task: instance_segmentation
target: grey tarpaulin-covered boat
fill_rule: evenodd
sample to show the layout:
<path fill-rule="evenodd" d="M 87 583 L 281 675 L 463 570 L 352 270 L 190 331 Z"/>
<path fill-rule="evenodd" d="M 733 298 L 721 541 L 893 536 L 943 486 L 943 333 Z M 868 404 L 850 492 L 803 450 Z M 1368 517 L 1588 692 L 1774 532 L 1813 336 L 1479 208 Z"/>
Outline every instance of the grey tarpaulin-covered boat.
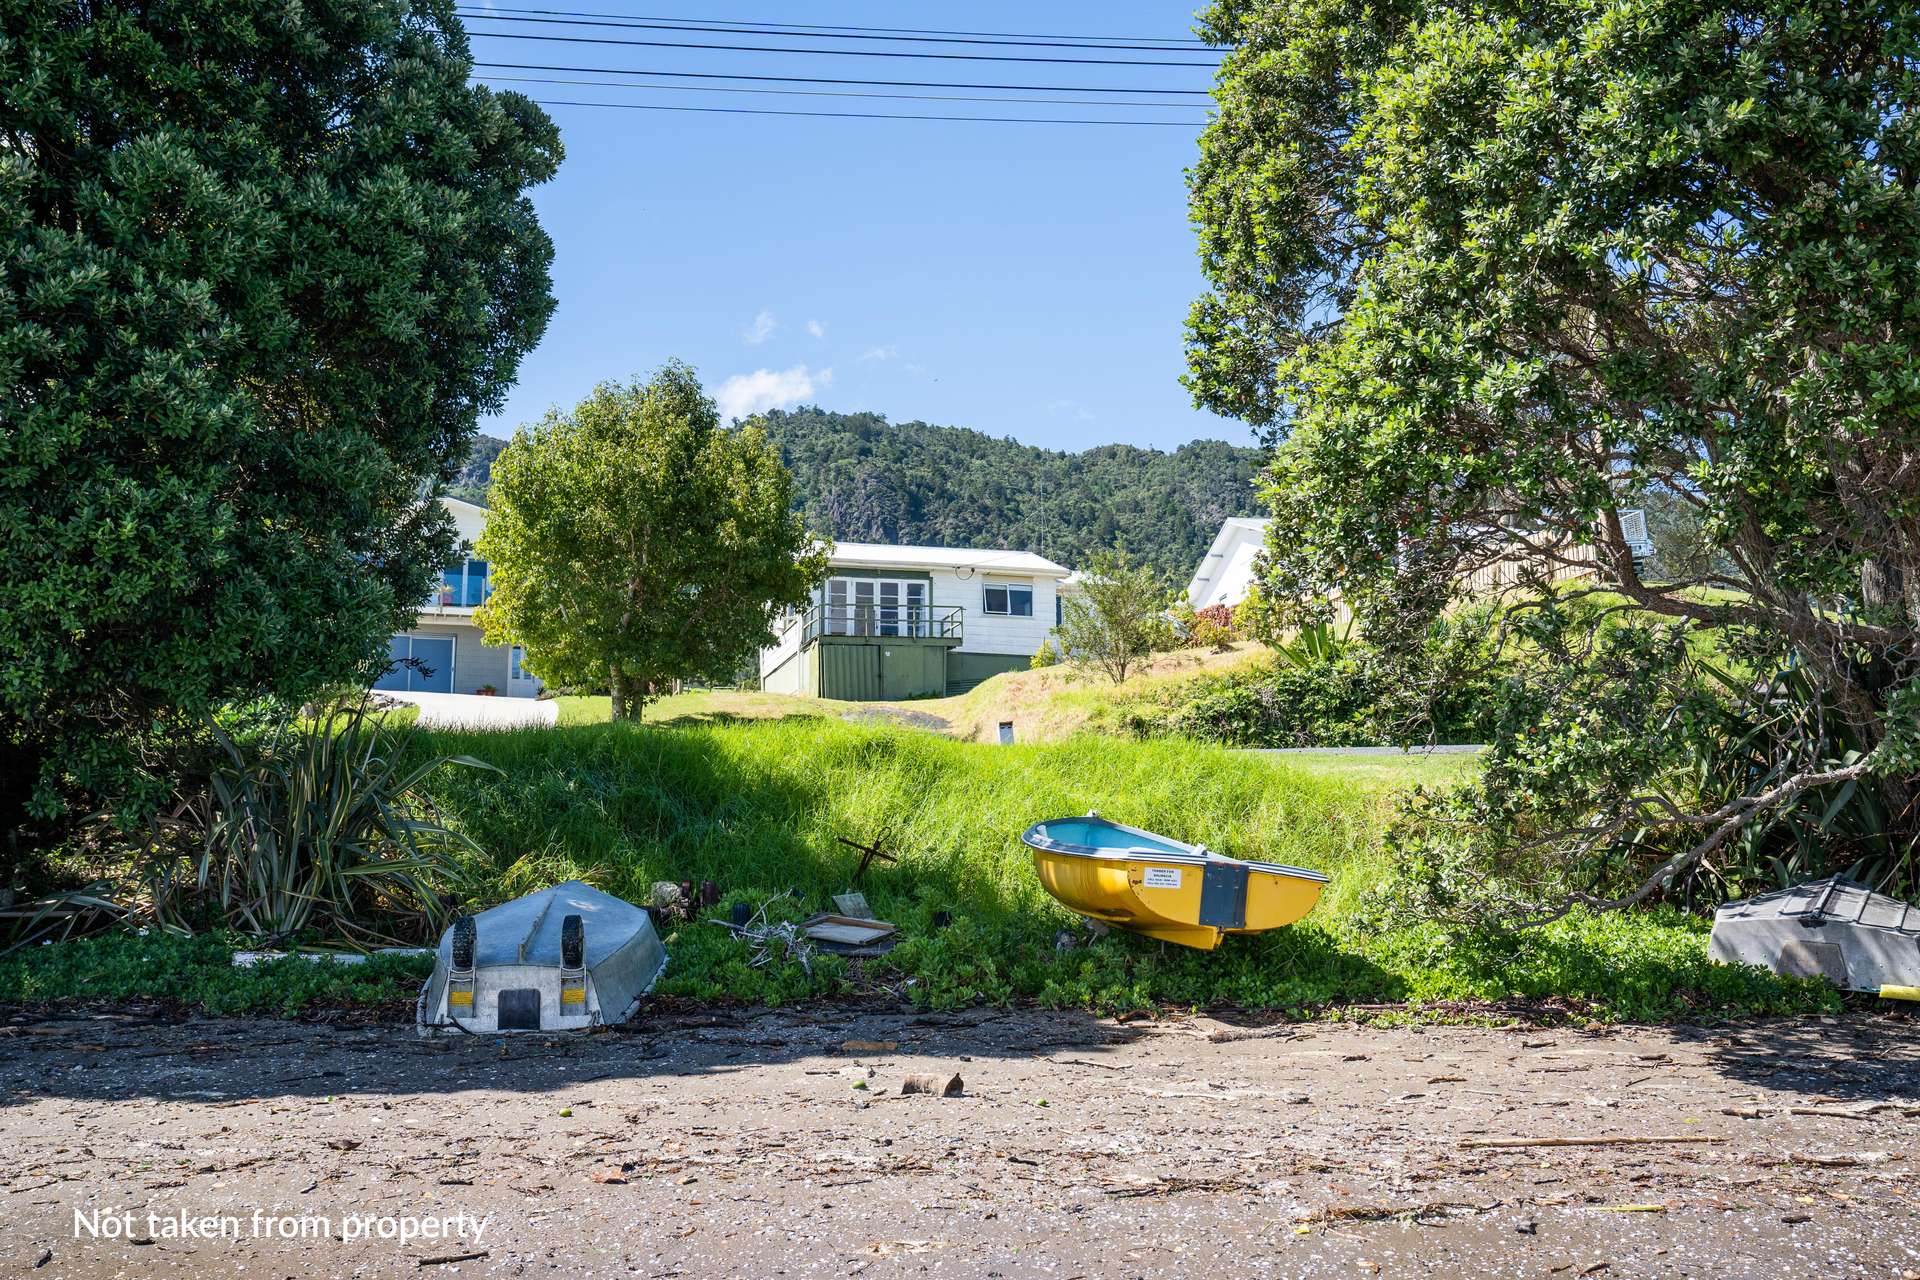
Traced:
<path fill-rule="evenodd" d="M 666 953 L 647 911 L 577 881 L 567 881 L 455 922 L 440 941 L 434 970 L 417 1001 L 417 1024 L 422 1034 L 468 1031 L 480 1033 L 577 1029 L 623 1022 L 665 969 Z"/>
<path fill-rule="evenodd" d="M 1836 876 L 1729 903 L 1718 909 L 1708 951 L 1712 960 L 1759 965 L 1780 973 L 1806 977 L 1823 976 L 1845 990 L 1877 991 L 1884 987 L 1920 987 L 1920 908 L 1872 891 L 1857 882 Z"/>

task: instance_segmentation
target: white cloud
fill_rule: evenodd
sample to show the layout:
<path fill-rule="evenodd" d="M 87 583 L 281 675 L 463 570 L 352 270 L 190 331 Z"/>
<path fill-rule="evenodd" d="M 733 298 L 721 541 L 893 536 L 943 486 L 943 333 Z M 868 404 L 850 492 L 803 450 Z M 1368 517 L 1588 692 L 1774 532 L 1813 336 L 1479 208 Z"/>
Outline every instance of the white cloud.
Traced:
<path fill-rule="evenodd" d="M 742 331 L 743 340 L 751 345 L 758 345 L 766 341 L 778 327 L 778 320 L 771 311 L 763 308 L 756 316 L 751 324 Z"/>
<path fill-rule="evenodd" d="M 807 332 L 816 339 L 824 339 L 826 335 L 826 327 L 824 323 L 816 319 L 809 319 L 805 326 Z"/>
<path fill-rule="evenodd" d="M 715 401 L 723 417 L 731 419 L 743 418 L 769 409 L 788 407 L 813 396 L 817 390 L 831 386 L 833 372 L 831 367 L 813 371 L 803 364 L 781 371 L 762 369 L 728 378 L 715 392 Z"/>
<path fill-rule="evenodd" d="M 1095 421 L 1095 415 L 1081 402 L 1071 399 L 1057 399 L 1048 403 L 1046 407 L 1054 416 L 1070 416 L 1080 421 Z"/>
<path fill-rule="evenodd" d="M 887 344 L 871 347 L 859 357 L 861 361 L 886 361 L 895 358 L 898 354 L 896 344 Z"/>

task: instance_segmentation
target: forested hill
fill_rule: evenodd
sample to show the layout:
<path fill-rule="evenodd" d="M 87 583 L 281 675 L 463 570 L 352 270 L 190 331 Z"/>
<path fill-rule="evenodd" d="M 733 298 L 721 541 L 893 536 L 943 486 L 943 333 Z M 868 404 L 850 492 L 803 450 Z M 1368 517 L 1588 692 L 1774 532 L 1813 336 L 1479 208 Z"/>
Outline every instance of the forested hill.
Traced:
<path fill-rule="evenodd" d="M 1033 551 L 1069 566 L 1080 566 L 1097 550 L 1121 546 L 1183 583 L 1194 570 L 1224 518 L 1258 513 L 1252 487 L 1260 451 L 1216 441 L 1193 442 L 1170 452 L 1111 444 L 1075 454 L 1033 447 L 968 429 L 913 422 L 891 424 L 875 413 L 842 414 L 806 407 L 757 417 L 795 477 L 798 502 L 815 528 L 840 540 L 1006 548 Z M 499 443 L 483 436 L 455 488 L 456 495 L 483 502 L 486 472 Z"/>

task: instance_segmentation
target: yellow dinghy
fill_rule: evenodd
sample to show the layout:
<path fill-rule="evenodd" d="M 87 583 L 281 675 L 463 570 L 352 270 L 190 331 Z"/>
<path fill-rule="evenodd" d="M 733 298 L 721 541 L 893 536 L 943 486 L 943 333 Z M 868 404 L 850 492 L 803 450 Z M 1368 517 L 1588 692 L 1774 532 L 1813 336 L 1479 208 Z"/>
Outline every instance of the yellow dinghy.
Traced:
<path fill-rule="evenodd" d="M 1225 935 L 1258 932 L 1295 923 L 1312 909 L 1329 878 L 1321 873 L 1284 865 L 1236 859 L 1092 815 L 1036 823 L 1021 838 L 1032 850 L 1036 871 L 1044 887 L 1068 908 L 1097 921 L 1185 946 L 1211 951 Z"/>

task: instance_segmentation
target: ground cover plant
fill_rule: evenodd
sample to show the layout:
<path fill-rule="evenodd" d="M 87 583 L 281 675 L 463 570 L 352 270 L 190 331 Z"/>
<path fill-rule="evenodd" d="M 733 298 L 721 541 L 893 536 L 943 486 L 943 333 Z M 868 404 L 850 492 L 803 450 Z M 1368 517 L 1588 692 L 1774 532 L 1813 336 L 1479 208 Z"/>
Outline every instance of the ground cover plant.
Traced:
<path fill-rule="evenodd" d="M 0 1002 L 29 1005 L 70 1000 L 151 1001 L 216 1015 L 289 1014 L 317 1006 L 374 1006 L 410 1003 L 430 970 L 431 957 L 402 954 L 379 954 L 357 963 L 319 962 L 288 955 L 243 968 L 232 964 L 234 952 L 248 948 L 247 941 L 223 932 L 186 936 L 150 931 L 143 934 L 118 932 L 28 948 L 0 960 Z"/>

